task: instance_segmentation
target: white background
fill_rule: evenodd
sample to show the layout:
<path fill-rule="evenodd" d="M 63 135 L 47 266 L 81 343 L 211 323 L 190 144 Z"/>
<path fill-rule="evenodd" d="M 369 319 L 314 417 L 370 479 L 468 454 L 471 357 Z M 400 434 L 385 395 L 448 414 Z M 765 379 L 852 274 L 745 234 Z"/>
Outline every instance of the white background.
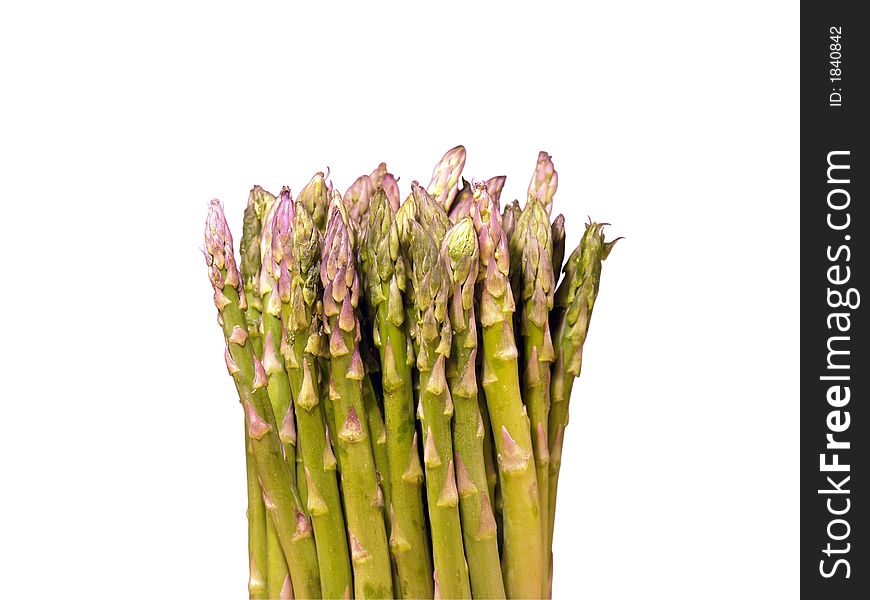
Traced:
<path fill-rule="evenodd" d="M 5 3 L 0 10 L 0 243 L 5 258 L 2 293 L 2 417 L 0 421 L 0 597 L 243 598 L 247 579 L 242 414 L 222 360 L 223 346 L 199 245 L 208 199 L 221 197 L 237 233 L 250 185 L 299 187 L 326 165 L 340 190 L 385 159 L 406 192 L 415 177 L 426 181 L 442 152 L 461 142 L 468 149 L 467 175 L 509 175 L 503 199 L 522 198 L 540 148 L 552 153 L 561 179 L 555 207 L 567 216 L 569 248 L 578 242 L 586 216 L 612 223 L 609 234 L 626 236 L 608 259 L 571 411 L 559 496 L 554 593 L 556 598 L 786 598 L 798 594 L 798 63 L 798 4 L 754 1 L 725 3 L 659 2 L 466 6 L 451 2 L 297 9 L 221 3 Z"/>

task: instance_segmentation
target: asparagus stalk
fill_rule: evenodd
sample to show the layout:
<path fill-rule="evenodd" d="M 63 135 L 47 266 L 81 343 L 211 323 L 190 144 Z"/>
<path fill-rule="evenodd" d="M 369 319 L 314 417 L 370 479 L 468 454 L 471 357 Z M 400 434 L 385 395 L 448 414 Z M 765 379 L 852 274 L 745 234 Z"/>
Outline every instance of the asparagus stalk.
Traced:
<path fill-rule="evenodd" d="M 384 510 L 386 532 L 389 538 L 390 530 L 390 523 L 386 513 L 386 507 L 390 506 L 391 500 L 391 488 L 388 476 L 388 459 L 386 447 L 386 429 L 379 405 L 377 394 L 374 388 L 369 372 L 366 372 L 362 385 L 362 397 L 371 436 L 371 443 L 380 494 L 379 502 Z"/>
<path fill-rule="evenodd" d="M 452 340 L 452 353 L 447 364 L 447 379 L 454 404 L 453 435 L 457 481 L 464 542 L 473 596 L 477 598 L 505 598 L 505 593 L 501 569 L 493 510 L 484 452 L 485 424 L 478 402 L 477 370 L 476 357 L 478 344 L 474 305 L 474 293 L 478 270 L 479 252 L 477 239 L 471 219 L 466 217 L 448 231 L 441 251 L 452 293 L 449 300 L 449 317 L 454 333 Z"/>
<path fill-rule="evenodd" d="M 243 233 L 240 241 L 241 273 L 247 304 L 245 315 L 248 335 L 256 354 L 262 355 L 262 340 L 259 333 L 262 304 L 259 294 L 259 275 L 261 266 L 259 242 L 262 219 L 275 197 L 256 185 L 250 192 L 243 220 Z M 249 598 L 254 599 L 269 598 L 269 591 L 267 587 L 268 563 L 268 553 L 267 526 L 274 533 L 273 525 L 268 520 L 261 490 L 257 475 L 250 438 L 245 426 L 245 444 L 248 503 L 247 517 L 248 521 L 249 568 Z M 283 562 L 283 550 L 279 554 Z"/>
<path fill-rule="evenodd" d="M 466 161 L 466 151 L 464 147 L 459 145 L 446 152 L 434 169 L 431 180 L 426 190 L 445 211 L 449 211 L 458 191 L 458 182 Z"/>
<path fill-rule="evenodd" d="M 205 232 L 205 255 L 217 307 L 227 343 L 225 357 L 228 370 L 233 377 L 245 414 L 246 423 L 267 513 L 276 530 L 289 567 L 296 596 L 302 598 L 316 598 L 320 596 L 319 577 L 310 522 L 296 502 L 289 468 L 284 458 L 276 421 L 266 389 L 267 376 L 262 363 L 253 351 L 253 343 L 249 340 L 244 312 L 247 305 L 233 254 L 232 236 L 226 223 L 222 205 L 214 199 L 210 205 Z"/>
<path fill-rule="evenodd" d="M 542 573 L 548 573 L 549 567 L 548 468 L 549 458 L 547 428 L 550 399 L 550 367 L 555 357 L 548 318 L 553 305 L 555 282 L 552 266 L 552 247 L 551 226 L 544 206 L 536 197 L 529 201 L 517 223 L 514 235 L 510 238 L 511 266 L 519 265 L 521 306 L 520 333 L 523 339 L 523 365 L 522 391 L 530 421 L 530 434 L 532 438 L 537 477 L 541 524 L 542 546 L 545 550 L 542 557 Z M 542 583 L 541 595 L 547 597 L 549 589 L 548 577 Z"/>
<path fill-rule="evenodd" d="M 249 333 L 253 331 L 252 341 L 255 354 L 259 357 L 263 356 L 264 343 L 261 330 L 264 324 L 262 315 L 263 305 L 260 290 L 260 284 L 262 265 L 262 242 L 263 231 L 276 201 L 274 196 L 256 185 L 251 192 L 245 213 L 245 220 L 240 248 L 242 255 L 242 276 L 247 298 L 251 299 L 245 313 Z M 269 597 L 279 597 L 289 573 L 285 557 L 273 523 L 266 519 L 265 526 L 265 549 L 266 565 L 265 580 L 266 592 Z M 291 461 L 291 476 L 295 466 Z M 255 229 L 258 235 L 251 236 Z M 256 220 L 256 225 L 251 221 Z"/>
<path fill-rule="evenodd" d="M 550 155 L 543 150 L 539 154 L 535 171 L 531 179 L 528 191 L 528 198 L 538 198 L 542 203 L 546 211 L 547 215 L 551 214 L 553 197 L 557 189 L 558 183 L 558 175 L 555 169 Z"/>
<path fill-rule="evenodd" d="M 398 571 L 399 592 L 403 598 L 431 598 L 433 594 L 432 567 L 421 493 L 423 474 L 419 460 L 417 438 L 414 421 L 414 396 L 412 378 L 413 355 L 409 351 L 410 334 L 407 329 L 403 301 L 407 286 L 407 266 L 400 250 L 398 229 L 394 210 L 385 190 L 378 190 L 373 196 L 368 215 L 367 233 L 361 254 L 366 292 L 370 309 L 374 343 L 378 349 L 381 363 L 389 479 L 393 504 L 388 505 L 390 520 L 390 548 Z"/>
<path fill-rule="evenodd" d="M 413 282 L 415 293 L 416 319 L 416 337 L 418 341 L 417 367 L 419 372 L 421 428 L 423 432 L 425 475 L 432 542 L 436 595 L 443 598 L 471 598 L 471 593 L 463 546 L 451 429 L 451 420 L 454 408 L 445 373 L 451 346 L 451 327 L 446 315 L 450 288 L 446 265 L 432 236 L 416 220 L 410 222 L 412 244 Z"/>
<path fill-rule="evenodd" d="M 281 317 L 281 300 L 278 282 L 281 272 L 280 266 L 273 254 L 274 247 L 273 238 L 278 202 L 271 204 L 263 222 L 260 239 L 261 271 L 259 284 L 263 305 L 262 323 L 263 333 L 263 364 L 268 377 L 267 391 L 277 420 L 280 424 L 279 435 L 283 445 L 285 458 L 290 468 L 291 486 L 296 495 L 296 500 L 300 507 L 305 507 L 307 503 L 304 475 L 301 471 L 301 458 L 296 450 L 297 436 L 294 413 L 292 407 L 289 377 L 280 356 L 282 346 L 287 346 L 287 336 Z M 273 549 L 278 549 L 278 539 L 276 534 L 267 529 L 270 555 L 268 582 L 271 596 L 279 594 L 285 578 L 280 575 L 282 564 Z M 280 194 L 280 204 L 293 204 L 289 188 L 284 187 Z"/>
<path fill-rule="evenodd" d="M 579 245 L 569 257 L 564 269 L 565 276 L 555 295 L 554 301 L 556 326 L 554 330 L 555 362 L 552 369 L 551 392 L 552 405 L 549 415 L 549 505 L 555 509 L 564 432 L 568 422 L 569 401 L 574 380 L 580 374 L 582 363 L 582 352 L 599 286 L 602 264 L 618 239 L 605 243 L 603 229 L 605 224 L 589 223 Z M 550 510 L 548 539 L 552 545 L 555 517 L 555 510 Z"/>
<path fill-rule="evenodd" d="M 355 265 L 351 231 L 344 205 L 334 199 L 325 239 L 320 274 L 323 283 L 325 327 L 330 336 L 331 384 L 336 390 L 334 408 L 336 424 L 341 423 L 336 440 L 339 451 L 346 517 L 354 574 L 355 598 L 388 598 L 392 596 L 391 568 L 374 462 L 361 390 L 364 369 L 359 347 L 360 327 L 356 312 L 359 299 L 359 282 Z"/>
<path fill-rule="evenodd" d="M 269 594 L 266 581 L 267 569 L 267 517 L 262 492 L 257 476 L 256 467 L 251 445 L 246 426 L 245 431 L 245 448 L 248 501 L 247 517 L 248 523 L 249 571 L 248 591 L 250 600 L 269 598 Z"/>
<path fill-rule="evenodd" d="M 318 550 L 317 554 L 322 592 L 325 598 L 351 597 L 352 575 L 334 455 L 330 443 L 323 411 L 318 360 L 321 340 L 317 310 L 320 293 L 319 275 L 321 239 L 316 222 L 305 206 L 301 198 L 294 204 L 287 195 L 282 197 L 273 222 L 273 258 L 280 268 L 278 283 L 283 321 L 287 331 L 287 340 L 281 349 L 288 374 L 296 418 L 301 474 L 297 476 L 301 488 L 305 485 L 304 501 L 311 518 Z"/>
<path fill-rule="evenodd" d="M 484 389 L 497 452 L 500 486 L 503 502 L 503 572 L 507 597 L 531 598 L 541 595 L 544 575 L 541 571 L 543 551 L 541 546 L 540 511 L 529 424 L 520 392 L 517 358 L 518 353 L 514 338 L 513 317 L 515 306 L 508 279 L 510 258 L 497 203 L 489 195 L 484 184 L 475 186 L 472 216 L 480 247 L 480 264 L 477 295 L 483 334 L 482 384 Z"/>

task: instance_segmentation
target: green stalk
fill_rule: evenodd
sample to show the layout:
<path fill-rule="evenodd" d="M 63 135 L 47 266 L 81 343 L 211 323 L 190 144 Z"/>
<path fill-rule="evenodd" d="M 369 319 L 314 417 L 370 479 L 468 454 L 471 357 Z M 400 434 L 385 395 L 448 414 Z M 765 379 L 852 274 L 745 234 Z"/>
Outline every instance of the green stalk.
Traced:
<path fill-rule="evenodd" d="M 259 277 L 261 266 L 259 243 L 262 218 L 275 197 L 256 185 L 250 193 L 243 220 L 243 233 L 240 241 L 241 273 L 247 304 L 245 315 L 247 330 L 255 354 L 262 356 L 262 340 L 260 336 L 260 323 L 262 304 L 259 294 Z M 247 513 L 248 527 L 249 565 L 249 598 L 254 599 L 269 598 L 267 579 L 268 573 L 268 542 L 267 526 L 274 534 L 274 528 L 267 517 L 261 488 L 257 476 L 251 443 L 246 426 L 245 431 L 246 472 L 248 499 L 248 508 Z M 279 551 L 281 559 L 284 562 L 283 551 Z M 286 571 L 286 561 L 282 570 Z"/>
<path fill-rule="evenodd" d="M 267 517 L 262 492 L 257 476 L 253 452 L 248 434 L 247 427 L 245 427 L 245 447 L 248 502 L 247 516 L 248 522 L 249 570 L 248 588 L 250 600 L 256 600 L 265 599 L 269 597 L 266 580 L 267 571 Z"/>
<path fill-rule="evenodd" d="M 205 234 L 205 255 L 214 292 L 214 297 L 227 344 L 225 356 L 228 370 L 233 377 L 245 414 L 246 423 L 267 512 L 274 525 L 289 566 L 296 598 L 316 598 L 320 596 L 320 589 L 316 555 L 310 522 L 296 501 L 289 468 L 284 458 L 278 428 L 269 398 L 266 392 L 267 376 L 262 363 L 253 351 L 253 344 L 249 339 L 244 311 L 247 307 L 233 253 L 232 237 L 226 222 L 221 204 L 215 199 L 210 205 Z"/>
<path fill-rule="evenodd" d="M 503 573 L 507 597 L 526 598 L 540 597 L 543 586 L 543 551 L 537 483 L 529 425 L 520 390 L 516 347 L 512 323 L 515 306 L 508 277 L 510 260 L 497 203 L 489 195 L 483 183 L 475 187 L 472 215 L 480 246 L 480 264 L 477 293 L 483 342 L 482 379 L 498 458 L 499 477 L 503 506 Z"/>
<path fill-rule="evenodd" d="M 540 510 L 542 545 L 542 573 L 547 574 L 549 570 L 548 464 L 549 456 L 547 431 L 550 399 L 550 369 L 554 356 L 548 318 L 553 305 L 555 279 L 552 268 L 552 249 L 551 226 L 543 204 L 536 198 L 531 198 L 518 219 L 514 233 L 510 239 L 511 267 L 515 270 L 521 299 L 520 332 L 523 339 L 522 376 L 522 392 L 530 422 L 530 434 L 533 442 Z M 543 577 L 541 593 L 544 598 L 549 594 L 549 577 Z"/>
<path fill-rule="evenodd" d="M 414 417 L 414 396 L 412 372 L 413 356 L 408 352 L 410 335 L 405 326 L 406 322 L 403 302 L 407 281 L 406 265 L 400 249 L 394 211 L 384 191 L 378 191 L 373 196 L 368 217 L 367 233 L 361 254 L 366 289 L 375 345 L 378 349 L 381 363 L 388 471 L 392 502 L 388 504 L 390 520 L 390 547 L 397 570 L 399 585 L 398 591 L 402 598 L 431 598 L 433 594 L 432 565 L 421 493 L 423 474 L 419 459 Z"/>
<path fill-rule="evenodd" d="M 450 287 L 446 265 L 432 236 L 416 220 L 411 222 L 413 278 L 416 312 L 416 338 L 419 344 L 417 367 L 419 372 L 421 428 L 423 432 L 425 476 L 433 553 L 435 589 L 436 598 L 471 598 L 471 592 L 463 545 L 451 427 L 454 406 L 447 384 L 445 370 L 451 347 L 451 326 L 446 313 Z"/>
<path fill-rule="evenodd" d="M 314 220 L 300 200 L 293 204 L 288 195 L 282 195 L 273 224 L 273 257 L 280 267 L 278 282 L 283 320 L 286 330 L 286 341 L 281 349 L 288 374 L 297 424 L 299 469 L 297 477 L 301 493 L 304 485 L 303 500 L 313 523 L 322 590 L 325 599 L 350 597 L 352 586 L 351 565 L 337 476 L 336 462 L 330 442 L 323 408 L 328 402 L 322 402 L 318 357 L 321 341 L 317 298 L 321 295 L 319 277 L 321 238 Z"/>
<path fill-rule="evenodd" d="M 282 595 L 282 591 L 287 585 L 291 585 L 289 571 L 288 567 L 274 523 L 267 520 L 266 534 L 267 568 L 266 585 L 268 598 L 286 598 Z"/>
<path fill-rule="evenodd" d="M 356 312 L 359 299 L 359 282 L 355 265 L 352 235 L 343 203 L 334 200 L 326 233 L 320 274 L 323 287 L 325 325 L 330 336 L 329 345 L 331 359 L 331 385 L 335 388 L 334 409 L 336 424 L 341 423 L 337 436 L 344 495 L 344 502 L 354 575 L 355 598 L 392 598 L 392 574 L 381 504 L 382 496 L 379 489 L 361 387 L 364 371 L 359 345 L 360 327 Z"/>
<path fill-rule="evenodd" d="M 384 508 L 390 506 L 391 498 L 389 481 L 387 476 L 388 472 L 388 458 L 386 448 L 386 431 L 384 421 L 378 405 L 378 400 L 368 371 L 362 382 L 362 396 L 371 437 L 371 443 L 379 487 L 382 493 L 381 503 Z M 385 519 L 385 525 L 389 537 L 390 527 L 389 520 Z"/>
<path fill-rule="evenodd" d="M 549 540 L 551 545 L 554 528 L 556 499 L 564 433 L 568 420 L 568 411 L 571 392 L 575 378 L 579 376 L 582 364 L 582 352 L 599 286 L 602 264 L 618 239 L 605 244 L 603 230 L 604 224 L 590 223 L 586 228 L 583 238 L 566 263 L 564 270 L 565 276 L 555 295 L 554 340 L 556 359 L 552 369 L 551 392 L 552 405 L 549 415 L 549 451 L 550 455 L 548 496 L 551 509 L 549 516 Z"/>
<path fill-rule="evenodd" d="M 464 543 L 473 598 L 505 598 L 498 546 L 496 523 L 492 508 L 492 500 L 484 452 L 485 424 L 478 402 L 478 393 L 476 359 L 478 342 L 474 306 L 474 293 L 478 269 L 479 251 L 472 221 L 466 217 L 448 231 L 441 251 L 443 259 L 448 268 L 447 275 L 453 290 L 450 299 L 449 316 L 453 330 L 452 353 L 447 364 L 447 380 L 454 404 L 453 434 L 457 482 Z"/>

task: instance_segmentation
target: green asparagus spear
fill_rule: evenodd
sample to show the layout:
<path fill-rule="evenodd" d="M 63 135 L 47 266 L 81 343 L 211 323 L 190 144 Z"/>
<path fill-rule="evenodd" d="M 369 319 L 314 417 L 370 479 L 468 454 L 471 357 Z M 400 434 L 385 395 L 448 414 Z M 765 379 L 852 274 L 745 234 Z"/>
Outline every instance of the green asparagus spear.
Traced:
<path fill-rule="evenodd" d="M 241 273 L 247 304 L 245 312 L 247 329 L 255 354 L 262 356 L 262 340 L 260 336 L 260 323 L 262 308 L 262 302 L 259 295 L 259 277 L 261 266 L 259 245 L 261 222 L 270 205 L 276 199 L 257 185 L 250 192 L 247 206 L 244 213 L 242 237 L 240 241 Z M 268 563 L 268 550 L 267 525 L 274 535 L 274 527 L 268 520 L 258 479 L 250 440 L 245 427 L 246 472 L 248 497 L 248 522 L 249 564 L 249 598 L 254 599 L 269 598 L 269 591 L 267 587 Z M 283 551 L 279 549 L 280 560 L 284 562 Z M 286 563 L 281 571 L 287 573 Z"/>
<path fill-rule="evenodd" d="M 551 392 L 551 406 L 548 431 L 550 460 L 549 467 L 549 505 L 554 508 L 549 513 L 549 541 L 552 545 L 557 490 L 564 432 L 568 422 L 568 407 L 574 380 L 580 374 L 582 362 L 582 352 L 599 286 L 602 264 L 618 239 L 605 243 L 603 230 L 604 224 L 589 223 L 579 245 L 568 259 L 564 268 L 564 279 L 556 292 L 554 301 L 555 324 L 554 332 L 555 362 L 552 369 Z"/>
<path fill-rule="evenodd" d="M 454 405 L 454 417 L 452 425 L 457 481 L 465 551 L 467 559 L 473 598 L 504 598 L 505 594 L 496 535 L 496 522 L 493 512 L 484 452 L 485 424 L 478 402 L 477 368 L 476 359 L 478 343 L 474 304 L 474 295 L 478 269 L 479 253 L 477 239 L 471 219 L 467 216 L 448 231 L 441 251 L 452 292 L 449 301 L 449 319 L 453 329 L 452 352 L 447 363 L 447 378 Z"/>
<path fill-rule="evenodd" d="M 547 574 L 549 569 L 548 469 L 549 459 L 547 430 L 550 399 L 550 368 L 555 356 L 550 331 L 548 317 L 553 305 L 555 282 L 552 266 L 552 249 L 551 226 L 544 205 L 536 198 L 532 198 L 525 207 L 518 221 L 513 235 L 510 239 L 511 266 L 519 265 L 520 295 L 520 333 L 523 339 L 522 365 L 523 369 L 522 386 L 523 397 L 531 423 L 530 434 L 532 438 L 537 476 L 541 521 L 542 546 L 545 550 L 542 557 L 542 573 Z M 549 582 L 546 576 L 542 584 L 541 595 L 548 596 Z"/>
<path fill-rule="evenodd" d="M 273 258 L 280 268 L 278 283 L 283 321 L 286 329 L 286 340 L 281 349 L 289 377 L 296 419 L 302 470 L 298 478 L 300 486 L 305 485 L 305 503 L 312 520 L 317 547 L 322 591 L 325 598 L 342 598 L 351 596 L 352 575 L 334 455 L 330 443 L 323 411 L 318 360 L 321 340 L 317 310 L 321 290 L 319 278 L 321 239 L 316 223 L 300 197 L 294 204 L 287 195 L 282 197 L 273 222 Z"/>
<path fill-rule="evenodd" d="M 399 592 L 403 598 L 431 598 L 433 594 L 432 567 L 421 493 L 423 474 L 419 461 L 414 419 L 414 399 L 412 379 L 413 356 L 408 353 L 410 333 L 407 329 L 403 300 L 407 285 L 407 266 L 399 245 L 399 236 L 394 211 L 385 191 L 378 190 L 373 196 L 368 215 L 367 233 L 361 253 L 362 264 L 375 345 L 378 349 L 381 362 L 387 449 L 392 502 L 388 509 L 390 518 L 390 546 L 397 569 L 400 586 Z"/>
<path fill-rule="evenodd" d="M 283 445 L 285 458 L 290 468 L 291 485 L 296 493 L 300 507 L 305 505 L 298 496 L 296 465 L 296 439 L 295 422 L 290 406 L 290 390 L 286 372 L 277 359 L 279 345 L 283 336 L 276 279 L 277 272 L 273 263 L 271 248 L 272 231 L 271 224 L 277 204 L 273 197 L 268 199 L 261 222 L 260 245 L 261 272 L 258 285 L 262 304 L 261 327 L 263 353 L 262 358 L 268 377 L 267 391 L 277 420 L 281 423 L 279 435 Z M 278 535 L 271 525 L 267 524 L 267 541 L 268 563 L 267 585 L 270 597 L 279 595 L 288 574 L 288 567 L 281 551 Z M 285 188 L 280 194 L 289 194 L 289 190 Z"/>
<path fill-rule="evenodd" d="M 227 344 L 225 355 L 228 370 L 233 377 L 245 414 L 246 423 L 262 491 L 267 514 L 274 525 L 289 566 L 295 594 L 300 598 L 320 598 L 319 576 L 310 522 L 296 501 L 289 468 L 284 458 L 278 428 L 269 398 L 266 392 L 267 375 L 262 363 L 253 351 L 253 344 L 249 339 L 244 311 L 247 306 L 233 252 L 232 237 L 219 201 L 213 200 L 210 205 L 205 232 L 205 255 L 215 300 Z"/>
<path fill-rule="evenodd" d="M 497 452 L 503 508 L 504 547 L 502 564 L 507 597 L 533 598 L 540 596 L 543 583 L 540 511 L 529 424 L 520 392 L 517 358 L 518 354 L 513 332 L 513 315 L 515 306 L 508 278 L 510 261 L 507 241 L 502 228 L 498 204 L 489 195 L 484 184 L 475 186 L 472 216 L 480 247 L 480 264 L 477 295 L 483 336 L 482 383 L 484 389 Z"/>
<path fill-rule="evenodd" d="M 452 338 L 450 322 L 447 317 L 447 304 L 450 293 L 450 284 L 445 263 L 434 240 L 418 221 L 414 220 L 409 223 L 411 228 L 412 276 L 415 293 L 416 321 L 416 338 L 418 342 L 417 367 L 419 372 L 420 400 L 419 413 L 423 433 L 425 477 L 432 542 L 436 596 L 444 598 L 471 598 L 471 593 L 463 545 L 451 428 L 454 407 L 446 379 L 446 363 L 450 353 Z"/>
<path fill-rule="evenodd" d="M 466 149 L 460 145 L 446 152 L 434 169 L 431 180 L 426 190 L 445 211 L 449 211 L 458 191 L 458 182 L 466 161 Z"/>
<path fill-rule="evenodd" d="M 361 391 L 364 369 L 359 347 L 360 327 L 356 312 L 359 299 L 359 284 L 354 257 L 353 239 L 345 208 L 341 201 L 333 200 L 326 233 L 320 274 L 323 285 L 325 327 L 330 336 L 329 345 L 331 357 L 331 384 L 336 391 L 334 409 L 336 424 L 341 423 L 336 440 L 339 451 L 345 510 L 354 572 L 355 598 L 390 598 L 392 594 L 391 568 L 374 461 Z"/>

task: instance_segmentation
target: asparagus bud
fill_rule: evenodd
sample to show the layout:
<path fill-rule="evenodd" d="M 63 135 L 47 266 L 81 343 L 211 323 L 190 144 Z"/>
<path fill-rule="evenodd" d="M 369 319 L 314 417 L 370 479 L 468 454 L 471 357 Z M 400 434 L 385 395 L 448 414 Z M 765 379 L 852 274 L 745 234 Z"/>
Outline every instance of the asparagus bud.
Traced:
<path fill-rule="evenodd" d="M 446 152 L 434 169 L 431 180 L 426 190 L 445 211 L 449 211 L 456 195 L 458 190 L 457 184 L 465 164 L 466 156 L 466 149 L 462 146 L 458 146 Z"/>
<path fill-rule="evenodd" d="M 510 240 L 519 219 L 523 212 L 517 200 L 514 201 L 506 205 L 502 214 L 502 226 L 506 237 Z"/>
<path fill-rule="evenodd" d="M 369 206 L 371 195 L 375 189 L 368 175 L 362 175 L 356 179 L 344 194 L 343 201 L 350 219 L 355 223 L 359 224 L 363 215 L 367 212 Z"/>
<path fill-rule="evenodd" d="M 535 170 L 530 183 L 528 193 L 529 198 L 537 198 L 541 200 L 548 215 L 552 212 L 552 200 L 558 185 L 558 175 L 555 169 L 550 155 L 542 150 L 539 154 Z"/>
<path fill-rule="evenodd" d="M 386 194 L 393 213 L 397 212 L 399 210 L 400 202 L 400 194 L 398 186 L 398 179 L 394 177 L 391 173 L 386 173 L 383 179 L 382 186 L 383 189 Z"/>
<path fill-rule="evenodd" d="M 326 178 L 323 172 L 317 172 L 301 191 L 297 199 L 311 216 L 317 229 L 322 232 L 325 228 L 326 222 L 326 213 L 329 202 L 331 185 L 327 185 Z"/>

